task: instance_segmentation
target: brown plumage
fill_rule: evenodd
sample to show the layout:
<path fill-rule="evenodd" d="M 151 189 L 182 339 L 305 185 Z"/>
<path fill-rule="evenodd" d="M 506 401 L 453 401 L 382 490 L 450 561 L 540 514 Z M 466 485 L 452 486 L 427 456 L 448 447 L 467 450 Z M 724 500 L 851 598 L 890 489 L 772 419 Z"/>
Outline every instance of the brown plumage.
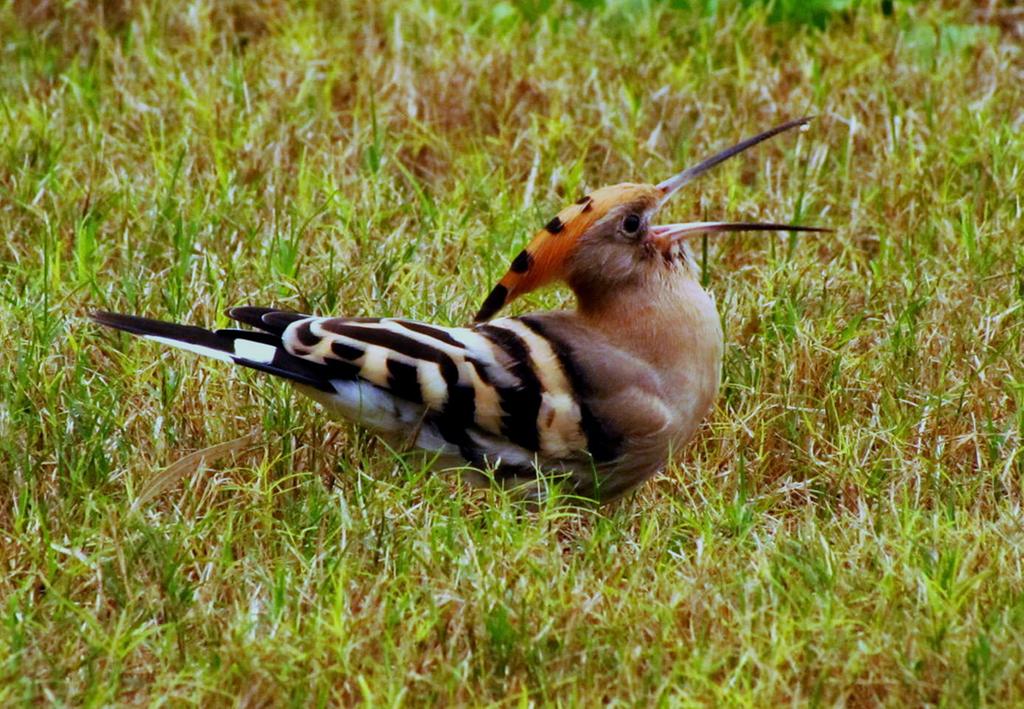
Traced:
<path fill-rule="evenodd" d="M 338 416 L 361 423 L 401 446 L 414 446 L 432 454 L 439 468 L 459 468 L 470 481 L 516 487 L 529 497 L 541 496 L 551 478 L 564 479 L 574 493 L 604 501 L 620 496 L 663 468 L 671 453 L 685 444 L 713 405 L 718 389 L 723 343 L 715 302 L 701 287 L 697 268 L 684 238 L 691 234 L 743 230 L 821 230 L 782 224 L 703 222 L 655 226 L 652 218 L 678 189 L 716 164 L 776 134 L 807 122 L 802 118 L 755 136 L 657 185 L 623 184 L 597 189 L 561 211 L 534 236 L 484 302 L 473 327 L 447 328 L 396 319 L 322 318 L 264 308 L 233 308 L 227 315 L 258 330 L 207 330 L 112 313 L 93 313 L 97 322 L 191 351 L 286 377 Z M 565 281 L 577 296 L 578 309 L 487 321 L 515 297 L 554 281 Z"/>

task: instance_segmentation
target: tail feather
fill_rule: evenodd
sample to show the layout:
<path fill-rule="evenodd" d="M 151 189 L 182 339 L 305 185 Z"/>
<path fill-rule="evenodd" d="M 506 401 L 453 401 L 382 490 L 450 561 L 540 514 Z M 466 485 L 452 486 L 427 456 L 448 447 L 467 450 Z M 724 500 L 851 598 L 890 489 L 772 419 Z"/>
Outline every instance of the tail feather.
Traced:
<path fill-rule="evenodd" d="M 291 355 L 283 347 L 280 336 L 265 332 L 249 332 L 237 329 L 228 329 L 212 331 L 199 327 L 104 311 L 90 312 L 91 319 L 100 324 L 204 356 L 266 372 L 328 392 L 336 391 L 329 381 L 329 374 L 326 367 Z"/>
<path fill-rule="evenodd" d="M 229 352 L 230 350 L 223 348 L 225 342 L 211 331 L 198 327 L 173 323 L 137 316 L 127 315 L 104 311 L 93 311 L 89 316 L 93 321 L 106 326 L 140 336 L 152 338 L 162 337 L 188 343 L 196 346 Z"/>

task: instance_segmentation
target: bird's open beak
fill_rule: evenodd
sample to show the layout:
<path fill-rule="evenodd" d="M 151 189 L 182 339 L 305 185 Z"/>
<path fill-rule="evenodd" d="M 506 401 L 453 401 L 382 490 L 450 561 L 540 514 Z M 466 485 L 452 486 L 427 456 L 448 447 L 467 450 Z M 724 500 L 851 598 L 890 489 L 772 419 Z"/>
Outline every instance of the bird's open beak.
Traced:
<path fill-rule="evenodd" d="M 665 251 L 675 242 L 687 236 L 703 233 L 714 233 L 744 231 L 788 231 L 811 232 L 831 232 L 832 229 L 827 228 L 777 223 L 749 222 L 691 222 L 651 226 L 649 232 L 651 240 L 660 250 Z"/>
<path fill-rule="evenodd" d="M 740 153 L 776 135 L 794 128 L 806 126 L 813 117 L 803 117 L 782 124 L 745 140 L 703 161 L 694 167 L 688 168 L 656 185 L 657 189 L 661 191 L 662 196 L 658 206 L 663 206 L 679 189 L 719 164 Z"/>
<path fill-rule="evenodd" d="M 651 240 L 663 251 L 680 239 L 692 234 L 741 231 L 786 231 L 827 232 L 831 229 L 772 223 L 748 222 L 691 222 L 665 225 L 652 225 L 649 232 Z M 659 209 L 677 192 L 685 185 L 726 160 L 768 139 L 793 128 L 806 126 L 812 117 L 805 117 L 787 122 L 745 140 L 663 181 L 655 186 L 662 194 L 658 204 Z"/>

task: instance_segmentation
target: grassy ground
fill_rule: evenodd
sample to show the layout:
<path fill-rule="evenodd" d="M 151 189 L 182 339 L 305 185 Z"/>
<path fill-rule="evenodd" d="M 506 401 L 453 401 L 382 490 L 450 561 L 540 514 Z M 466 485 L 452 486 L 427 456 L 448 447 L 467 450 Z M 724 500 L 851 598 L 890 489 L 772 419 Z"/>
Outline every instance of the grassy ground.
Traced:
<path fill-rule="evenodd" d="M 0 428 L 0 703 L 351 704 L 608 702 L 1009 705 L 1024 700 L 1024 573 L 1022 566 L 1024 254 L 1024 61 L 1020 8 L 968 4 L 843 2 L 750 4 L 636 1 L 295 3 L 0 2 L 0 335 L 3 339 Z M 676 201 L 675 218 L 795 218 L 838 228 L 832 237 L 728 236 L 706 246 L 706 275 L 728 333 L 723 394 L 705 429 L 664 475 L 628 499 L 594 513 L 555 506 L 527 515 L 496 493 L 471 492 L 417 469 L 355 429 L 327 421 L 283 384 L 98 330 L 81 317 L 94 306 L 219 326 L 230 304 L 273 304 L 323 313 L 396 314 L 461 325 L 536 227 L 584 188 L 630 179 L 657 180 L 742 136 L 806 112 L 821 116 L 804 135 L 783 138 L 721 168 Z M 566 303 L 564 290 L 528 297 L 515 311 Z"/>

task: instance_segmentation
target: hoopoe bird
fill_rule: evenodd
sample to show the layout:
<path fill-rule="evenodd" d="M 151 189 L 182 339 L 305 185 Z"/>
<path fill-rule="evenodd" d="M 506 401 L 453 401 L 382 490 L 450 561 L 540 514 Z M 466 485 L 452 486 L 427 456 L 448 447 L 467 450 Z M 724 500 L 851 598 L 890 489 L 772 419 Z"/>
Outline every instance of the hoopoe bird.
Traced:
<path fill-rule="evenodd" d="M 93 321 L 171 346 L 283 377 L 336 416 L 364 425 L 398 447 L 422 449 L 432 457 L 435 468 L 458 468 L 471 483 L 515 487 L 527 498 L 541 499 L 551 479 L 563 480 L 574 494 L 603 502 L 617 498 L 654 475 L 689 440 L 716 401 L 724 343 L 715 301 L 701 286 L 700 275 L 687 236 L 736 231 L 827 231 L 819 228 L 775 223 L 710 221 L 656 225 L 652 219 L 678 190 L 716 165 L 779 133 L 807 124 L 805 117 L 758 134 L 656 185 L 624 183 L 595 190 L 559 212 L 532 239 L 484 301 L 472 327 L 444 327 L 398 318 L 322 317 L 263 307 L 229 308 L 227 317 L 255 329 L 208 329 L 107 312 L 92 312 Z M 564 281 L 575 294 L 577 309 L 492 319 L 511 300 L 553 281 Z"/>

